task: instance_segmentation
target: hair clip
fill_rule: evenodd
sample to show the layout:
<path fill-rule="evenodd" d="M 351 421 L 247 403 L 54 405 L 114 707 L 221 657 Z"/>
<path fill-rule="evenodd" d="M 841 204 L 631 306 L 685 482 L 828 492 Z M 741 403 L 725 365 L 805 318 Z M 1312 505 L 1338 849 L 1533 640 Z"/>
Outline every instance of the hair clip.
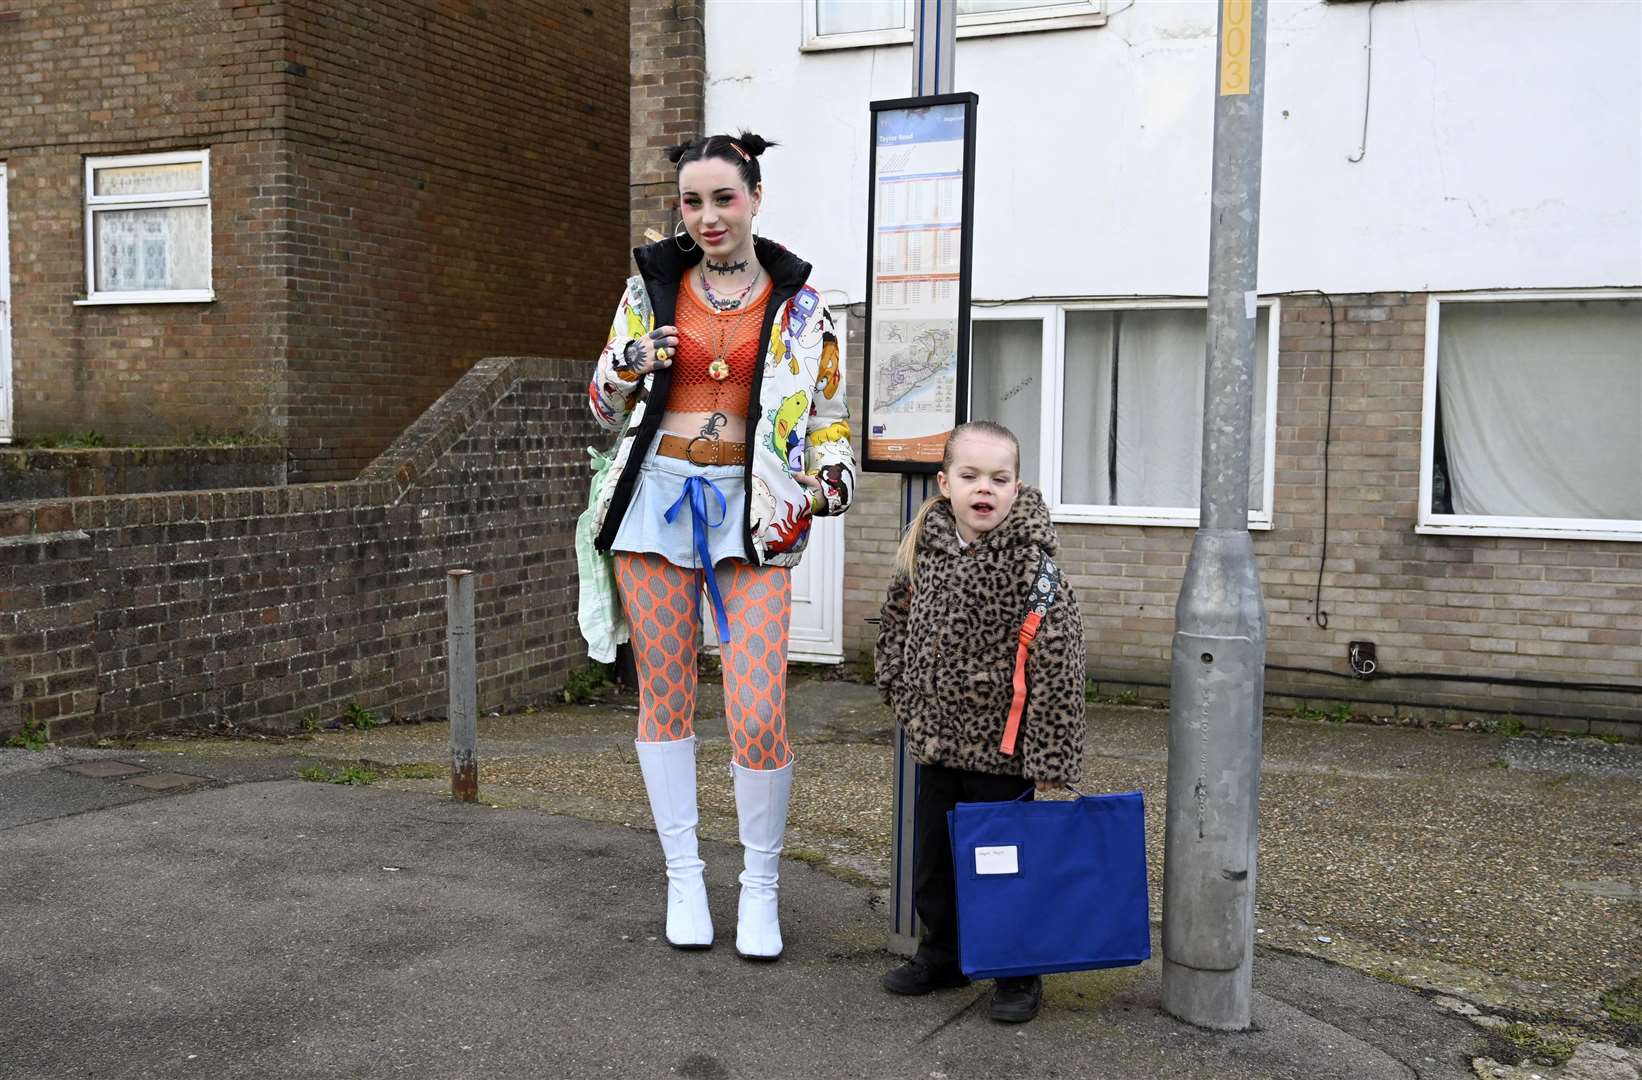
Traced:
<path fill-rule="evenodd" d="M 751 157 L 746 150 L 733 140 L 728 140 L 728 145 L 740 155 L 744 161 L 751 161 Z"/>

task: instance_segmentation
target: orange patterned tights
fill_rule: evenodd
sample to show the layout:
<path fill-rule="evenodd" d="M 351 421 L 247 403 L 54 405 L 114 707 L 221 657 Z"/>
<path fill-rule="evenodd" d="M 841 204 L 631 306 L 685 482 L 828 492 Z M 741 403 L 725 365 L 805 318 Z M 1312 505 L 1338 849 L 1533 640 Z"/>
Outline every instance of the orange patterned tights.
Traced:
<path fill-rule="evenodd" d="M 720 563 L 716 570 L 733 641 L 721 645 L 727 725 L 735 763 L 752 770 L 780 769 L 792 761 L 785 725 L 786 650 L 791 609 L 791 571 L 781 567 L 760 567 L 737 560 Z M 697 571 L 678 567 L 658 555 L 617 552 L 614 556 L 618 587 L 629 623 L 640 691 L 638 741 L 657 742 L 690 737 L 696 695 L 700 589 Z"/>

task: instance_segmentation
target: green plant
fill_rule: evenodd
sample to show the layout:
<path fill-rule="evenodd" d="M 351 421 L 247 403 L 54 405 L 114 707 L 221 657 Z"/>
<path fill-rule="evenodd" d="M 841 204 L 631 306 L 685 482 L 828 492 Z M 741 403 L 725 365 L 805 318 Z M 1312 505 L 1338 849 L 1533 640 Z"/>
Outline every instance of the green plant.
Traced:
<path fill-rule="evenodd" d="M 1293 718 L 1306 721 L 1317 722 L 1325 719 L 1324 711 L 1303 703 L 1295 707 L 1291 712 Z"/>
<path fill-rule="evenodd" d="M 596 700 L 600 689 L 610 684 L 609 674 L 603 665 L 592 664 L 571 673 L 563 687 L 563 700 L 568 703 L 577 704 Z"/>
<path fill-rule="evenodd" d="M 318 730 L 320 726 L 319 716 L 311 713 L 303 718 L 301 726 L 304 731 L 309 732 L 313 732 Z"/>
<path fill-rule="evenodd" d="M 1346 703 L 1341 703 L 1329 714 L 1328 718 L 1332 723 L 1343 724 L 1352 723 L 1357 718 L 1350 705 Z"/>
<path fill-rule="evenodd" d="M 344 720 L 356 729 L 364 730 L 378 726 L 381 722 L 375 713 L 363 707 L 356 702 L 349 704 L 344 714 Z"/>
<path fill-rule="evenodd" d="M 1624 742 L 1624 737 L 1616 733 L 1600 733 L 1597 737 L 1607 744 L 1613 745 L 1617 745 Z"/>
<path fill-rule="evenodd" d="M 38 720 L 29 720 L 24 722 L 22 732 L 7 739 L 6 746 L 34 751 L 43 751 L 48 747 L 49 735 L 46 722 Z"/>
<path fill-rule="evenodd" d="M 438 779 L 446 775 L 447 770 L 437 765 L 422 763 L 413 763 L 399 766 L 393 769 L 390 774 L 394 779 Z"/>

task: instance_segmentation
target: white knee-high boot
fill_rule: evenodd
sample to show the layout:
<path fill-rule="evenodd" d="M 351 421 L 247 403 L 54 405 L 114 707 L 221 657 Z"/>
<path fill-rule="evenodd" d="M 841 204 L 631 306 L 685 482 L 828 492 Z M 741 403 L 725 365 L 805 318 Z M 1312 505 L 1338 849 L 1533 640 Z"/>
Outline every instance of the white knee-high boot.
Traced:
<path fill-rule="evenodd" d="M 666 864 L 668 882 L 665 937 L 674 948 L 701 949 L 712 946 L 713 932 L 702 871 L 704 865 L 698 854 L 696 780 L 696 740 L 693 736 L 679 740 L 655 742 L 635 741 L 635 745 Z"/>
<path fill-rule="evenodd" d="M 783 849 L 793 769 L 792 762 L 775 770 L 751 770 L 732 764 L 741 840 L 744 850 L 744 870 L 740 877 L 742 886 L 739 903 L 736 948 L 739 955 L 746 959 L 775 960 L 783 950 L 778 914 L 779 857 Z"/>

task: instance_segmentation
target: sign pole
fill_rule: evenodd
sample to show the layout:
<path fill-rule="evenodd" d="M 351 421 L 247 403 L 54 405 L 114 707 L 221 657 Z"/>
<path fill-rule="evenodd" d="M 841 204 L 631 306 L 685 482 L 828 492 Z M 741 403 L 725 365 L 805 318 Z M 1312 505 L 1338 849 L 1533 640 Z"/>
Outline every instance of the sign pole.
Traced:
<path fill-rule="evenodd" d="M 896 724 L 894 739 L 894 766 L 891 903 L 888 949 L 895 954 L 910 956 L 916 951 L 921 929 L 913 904 L 912 875 L 915 795 L 918 781 L 918 766 L 908 751 L 904 730 Z M 912 93 L 913 97 L 953 93 L 957 5 L 955 0 L 915 0 Z M 902 480 L 903 531 L 910 524 L 913 514 L 935 490 L 930 474 L 905 473 Z"/>

